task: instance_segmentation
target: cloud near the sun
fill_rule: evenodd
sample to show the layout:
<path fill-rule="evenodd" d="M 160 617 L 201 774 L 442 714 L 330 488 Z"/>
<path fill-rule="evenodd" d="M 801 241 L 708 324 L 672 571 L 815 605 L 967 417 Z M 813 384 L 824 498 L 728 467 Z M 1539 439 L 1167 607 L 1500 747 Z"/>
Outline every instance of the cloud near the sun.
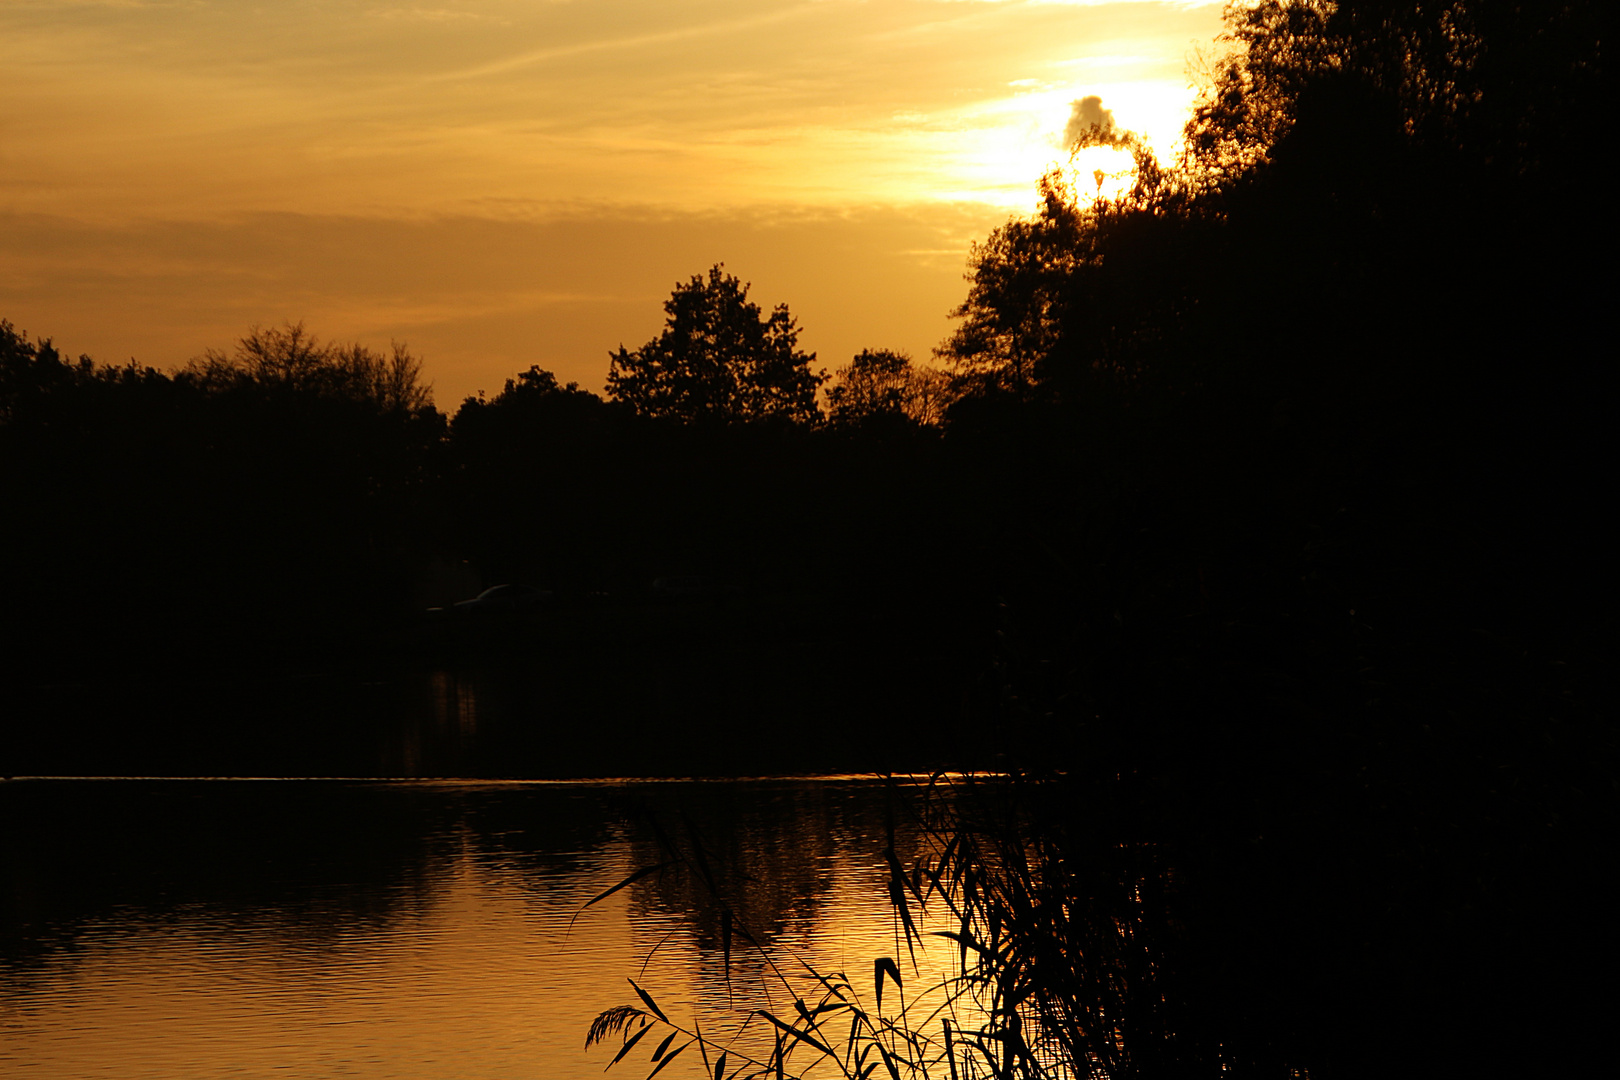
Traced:
<path fill-rule="evenodd" d="M 1112 133 L 1116 124 L 1112 110 L 1103 108 L 1101 96 L 1089 95 L 1072 102 L 1070 117 L 1065 128 L 1063 139 L 1065 147 L 1075 148 L 1095 127 L 1103 136 Z"/>

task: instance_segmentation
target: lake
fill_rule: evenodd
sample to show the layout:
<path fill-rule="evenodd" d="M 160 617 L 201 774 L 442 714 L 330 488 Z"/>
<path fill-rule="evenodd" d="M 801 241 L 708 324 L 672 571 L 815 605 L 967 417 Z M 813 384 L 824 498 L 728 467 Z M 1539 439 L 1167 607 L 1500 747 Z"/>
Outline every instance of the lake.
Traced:
<path fill-rule="evenodd" d="M 874 957 L 903 955 L 887 900 L 883 847 L 892 822 L 903 859 L 923 841 L 911 822 L 912 789 L 863 776 L 720 781 L 10 780 L 0 788 L 0 1073 L 39 1078 L 369 1077 L 568 1078 L 602 1075 L 617 1045 L 582 1047 L 591 1019 L 610 1006 L 635 1003 L 632 976 L 676 1019 L 697 1015 L 707 1030 L 730 1031 L 755 1008 L 792 1008 L 789 993 L 769 985 L 767 957 L 789 968 L 792 994 L 806 991 L 795 956 L 824 972 L 848 970 L 854 986 L 870 987 Z M 699 845 L 726 900 L 765 949 L 737 940 L 724 950 L 716 901 L 694 868 L 674 866 L 586 906 L 633 871 Z M 608 1075 L 646 1076 L 649 1042 Z M 704 1069 L 695 1049 L 661 1076 L 698 1076 Z M 924 957 L 924 977 L 937 978 L 939 960 Z"/>

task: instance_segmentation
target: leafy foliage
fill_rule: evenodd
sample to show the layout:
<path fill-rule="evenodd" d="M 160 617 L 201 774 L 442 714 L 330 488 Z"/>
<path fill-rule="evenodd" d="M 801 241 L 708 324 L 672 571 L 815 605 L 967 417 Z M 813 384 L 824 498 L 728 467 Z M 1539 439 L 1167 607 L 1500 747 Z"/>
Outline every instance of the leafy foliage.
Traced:
<path fill-rule="evenodd" d="M 1158 173 L 1150 154 L 1142 151 L 1137 175 L 1152 177 L 1116 199 L 1085 200 L 1061 172 L 1050 173 L 1040 181 L 1041 206 L 1034 218 L 1011 220 L 972 248 L 969 296 L 952 314 L 962 322 L 938 352 L 954 366 L 962 393 L 978 395 L 1004 393 L 1024 400 L 1041 396 L 1074 402 L 1091 393 L 1116 397 L 1152 379 L 1168 379 L 1172 364 L 1185 362 L 1170 345 L 1187 324 L 1194 301 L 1179 288 L 1193 277 L 1186 256 L 1196 251 L 1205 222 L 1175 180 Z"/>
<path fill-rule="evenodd" d="M 1606 75 L 1595 3 L 1335 3 L 1330 0 L 1266 0 L 1228 8 L 1227 45 L 1188 128 L 1186 157 L 1164 169 L 1131 134 L 1095 127 L 1079 143 L 1131 149 L 1137 163 L 1135 184 L 1117 199 L 1089 199 L 1061 169 L 1043 178 L 1039 211 L 1001 227 L 972 251 L 969 296 L 953 314 L 963 322 L 941 349 L 973 392 L 1096 404 L 1103 409 L 1162 406 L 1219 380 L 1268 378 L 1254 369 L 1273 352 L 1299 355 L 1300 335 L 1325 327 L 1323 354 L 1390 353 L 1440 321 L 1453 330 L 1500 283 L 1479 276 L 1485 235 L 1498 258 L 1547 261 L 1546 239 L 1567 214 L 1613 215 L 1608 206 L 1562 201 L 1596 166 L 1594 139 Z M 1355 308 L 1384 312 L 1377 321 L 1349 317 Z"/>
<path fill-rule="evenodd" d="M 72 362 L 64 358 L 48 338 L 32 342 L 7 320 L 0 319 L 0 426 L 60 422 L 63 412 L 72 412 L 79 397 L 104 399 L 106 395 L 142 386 L 149 388 L 168 381 L 160 371 L 131 363 L 121 366 L 100 365 L 83 354 Z"/>
<path fill-rule="evenodd" d="M 863 350 L 848 365 L 835 371 L 827 397 L 829 420 L 835 424 L 863 424 L 884 418 L 903 419 L 922 426 L 935 426 L 941 423 L 951 394 L 949 376 L 939 370 L 915 365 L 907 355 L 886 350 Z"/>
<path fill-rule="evenodd" d="M 328 398 L 361 404 L 381 413 L 415 414 L 432 407 L 431 388 L 421 383 L 422 364 L 403 343 L 394 342 L 387 356 L 357 344 L 322 343 L 307 332 L 301 322 L 277 328 L 253 328 L 229 354 L 212 348 L 189 365 L 182 375 L 211 393 L 220 393 L 251 386 L 256 392 L 308 398 Z"/>
<path fill-rule="evenodd" d="M 815 355 L 797 351 L 798 328 L 786 305 L 779 305 L 766 317 L 747 297 L 749 286 L 716 265 L 707 274 L 678 285 L 664 307 L 668 316 L 661 336 L 632 352 L 622 346 L 613 354 L 607 382 L 609 397 L 626 403 L 640 415 L 671 418 L 689 423 L 700 420 L 747 421 L 777 418 L 808 424 L 820 418 L 815 398 L 824 376 L 810 370 Z"/>
<path fill-rule="evenodd" d="M 48 644 L 68 640 L 101 663 L 136 662 L 161 649 L 222 657 L 225 663 L 256 663 L 294 648 L 354 636 L 398 608 L 401 564 L 410 559 L 431 458 L 445 431 L 413 355 L 397 344 L 388 356 L 357 346 L 322 345 L 298 325 L 250 332 L 231 354 L 210 352 L 174 376 L 138 365 L 102 366 L 85 357 L 69 362 L 48 341 L 32 343 L 0 323 L 0 453 L 7 461 L 0 492 L 25 527 L 4 532 L 5 555 L 37 571 L 9 592 L 13 617 L 39 629 L 41 659 L 62 663 Z M 288 630 L 318 604 L 327 614 L 321 632 Z"/>
<path fill-rule="evenodd" d="M 1469 168 L 1537 183 L 1568 184 L 1576 177 L 1561 174 L 1597 153 L 1592 140 L 1606 76 L 1600 4 L 1591 1 L 1496 3 L 1462 0 L 1428 4 L 1403 0 L 1345 3 L 1326 0 L 1267 0 L 1229 6 L 1226 18 L 1231 53 L 1218 65 L 1188 132 L 1193 165 L 1225 181 L 1270 158 L 1294 125 L 1309 121 L 1317 99 L 1354 86 L 1353 97 L 1382 99 L 1400 131 L 1424 151 L 1464 159 Z M 1343 112 L 1335 119 L 1354 128 L 1365 117 Z"/>

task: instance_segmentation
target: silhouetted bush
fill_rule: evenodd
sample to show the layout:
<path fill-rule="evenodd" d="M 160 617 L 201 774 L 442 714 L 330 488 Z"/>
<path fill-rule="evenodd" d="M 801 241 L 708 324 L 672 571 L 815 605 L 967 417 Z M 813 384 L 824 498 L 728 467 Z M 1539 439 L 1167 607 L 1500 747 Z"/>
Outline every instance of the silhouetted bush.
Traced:
<path fill-rule="evenodd" d="M 746 421 L 776 418 L 805 424 L 821 418 L 815 396 L 824 376 L 810 370 L 814 356 L 797 351 L 798 326 L 784 303 L 767 316 L 747 298 L 748 286 L 716 264 L 707 274 L 677 285 L 665 307 L 668 317 L 661 336 L 631 353 L 621 346 L 612 357 L 607 383 L 609 396 L 632 407 L 640 415 L 683 420 Z"/>

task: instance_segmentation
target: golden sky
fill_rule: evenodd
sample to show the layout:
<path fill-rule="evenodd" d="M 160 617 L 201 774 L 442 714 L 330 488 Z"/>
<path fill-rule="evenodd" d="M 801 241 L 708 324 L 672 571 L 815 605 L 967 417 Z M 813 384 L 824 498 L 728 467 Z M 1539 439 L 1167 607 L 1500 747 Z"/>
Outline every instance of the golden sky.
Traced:
<path fill-rule="evenodd" d="M 4 0 L 0 15 L 0 316 L 70 352 L 168 367 L 241 335 L 250 325 L 302 319 L 317 335 L 378 345 L 401 338 L 424 358 L 442 407 L 536 363 L 598 389 L 610 349 L 652 338 L 673 283 L 723 260 L 763 306 L 789 302 L 821 367 L 836 368 L 862 347 L 902 348 L 923 359 L 949 330 L 948 309 L 963 298 L 967 243 L 1031 202 L 1036 178 L 1063 155 L 1061 137 L 1075 99 L 1098 94 L 1119 120 L 1170 153 L 1193 93 L 1188 60 L 1219 33 L 1219 3 L 920 0 L 276 0 Z"/>

